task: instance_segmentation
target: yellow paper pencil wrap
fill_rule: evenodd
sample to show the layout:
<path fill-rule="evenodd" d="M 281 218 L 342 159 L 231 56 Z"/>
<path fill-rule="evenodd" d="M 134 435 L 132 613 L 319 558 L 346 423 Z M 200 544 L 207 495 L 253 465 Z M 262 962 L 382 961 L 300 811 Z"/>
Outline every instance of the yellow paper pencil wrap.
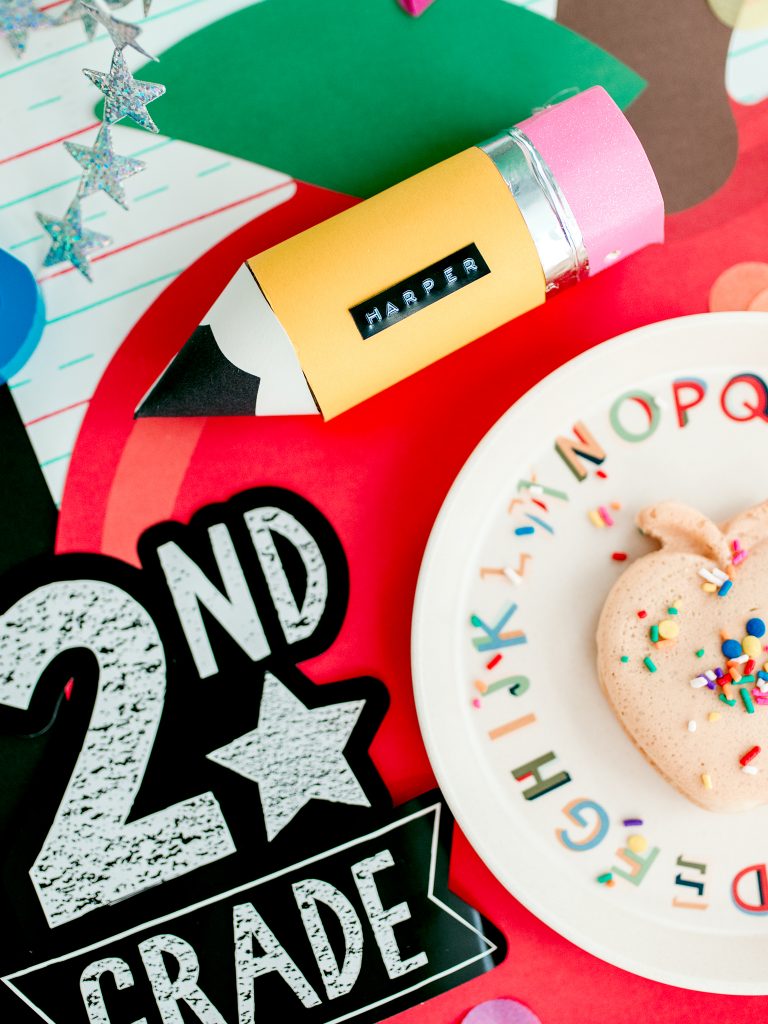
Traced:
<path fill-rule="evenodd" d="M 330 419 L 646 246 L 663 239 L 664 209 L 660 191 L 643 148 L 620 109 L 602 88 L 595 87 L 537 112 L 523 122 L 258 255 L 241 267 L 137 409 L 137 416 L 318 414 Z"/>
<path fill-rule="evenodd" d="M 335 416 L 544 301 L 545 279 L 538 253 L 522 215 L 497 167 L 485 152 L 475 146 L 294 237 L 248 260 L 249 266 L 265 296 L 294 345 L 302 369 L 325 420 Z"/>

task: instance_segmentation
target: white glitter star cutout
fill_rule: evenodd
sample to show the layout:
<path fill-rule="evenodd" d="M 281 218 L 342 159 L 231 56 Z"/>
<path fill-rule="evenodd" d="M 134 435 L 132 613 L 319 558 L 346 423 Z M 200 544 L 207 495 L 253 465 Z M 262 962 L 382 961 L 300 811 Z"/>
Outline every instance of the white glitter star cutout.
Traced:
<path fill-rule="evenodd" d="M 128 5 L 133 0 L 103 0 L 109 9 L 120 9 Z M 144 0 L 144 15 L 147 16 L 151 2 L 151 1 Z"/>
<path fill-rule="evenodd" d="M 80 201 L 101 190 L 126 210 L 123 180 L 144 170 L 144 161 L 114 153 L 109 126 L 129 117 L 139 126 L 156 134 L 159 130 L 146 107 L 165 92 L 165 85 L 135 79 L 125 61 L 124 50 L 131 47 L 148 59 L 157 60 L 136 41 L 141 31 L 139 27 L 114 17 L 94 0 L 66 0 L 67 6 L 54 21 L 36 7 L 33 0 L 0 0 L 0 33 L 5 35 L 18 56 L 23 56 L 29 31 L 44 25 L 59 25 L 81 20 L 89 41 L 95 39 L 98 25 L 106 30 L 114 46 L 109 73 L 83 68 L 83 72 L 105 97 L 101 124 L 93 147 L 64 141 L 67 151 L 82 167 L 76 195 L 62 220 L 57 220 L 37 211 L 36 216 L 52 240 L 43 266 L 69 261 L 87 280 L 91 281 L 89 251 L 106 247 L 112 241 L 105 235 L 83 228 Z M 110 11 L 124 7 L 131 0 L 103 0 Z M 151 0 L 144 0 L 144 14 L 148 14 Z"/>
<path fill-rule="evenodd" d="M 109 35 L 115 48 L 121 50 L 128 46 L 136 50 L 150 60 L 157 61 L 157 58 L 147 52 L 136 40 L 142 31 L 138 26 L 123 21 L 103 12 L 97 7 L 83 0 L 76 0 L 88 14 L 105 28 Z"/>
<path fill-rule="evenodd" d="M 72 263 L 81 274 L 90 281 L 90 265 L 87 253 L 91 250 L 104 248 L 111 243 L 111 239 L 106 235 L 82 228 L 79 198 L 75 198 L 70 205 L 63 220 L 53 219 L 37 212 L 36 217 L 51 238 L 52 243 L 44 261 L 44 266 L 49 266 L 66 261 Z"/>
<path fill-rule="evenodd" d="M 361 806 L 371 805 L 343 753 L 365 703 L 359 700 L 308 708 L 271 673 L 266 672 L 257 728 L 207 755 L 209 759 L 258 784 L 267 837 L 270 842 L 311 799 Z"/>
<path fill-rule="evenodd" d="M 83 69 L 84 74 L 98 87 L 105 96 L 104 119 L 106 123 L 113 124 L 128 116 L 140 126 L 157 134 L 158 129 L 147 110 L 147 105 L 164 94 L 166 86 L 134 79 L 126 64 L 121 49 L 116 49 L 113 55 L 110 72 L 106 74 L 89 69 Z"/>
<path fill-rule="evenodd" d="M 140 160 L 115 154 L 112 148 L 111 131 L 105 124 L 101 126 L 94 146 L 90 147 L 70 142 L 64 142 L 64 146 L 71 156 L 79 163 L 83 170 L 78 192 L 82 198 L 101 190 L 122 207 L 127 209 L 122 180 L 143 171 L 146 165 Z"/>
<path fill-rule="evenodd" d="M 0 33 L 4 34 L 15 53 L 17 57 L 22 57 L 26 49 L 28 31 L 52 24 L 51 19 L 36 8 L 31 0 L 0 0 Z"/>
<path fill-rule="evenodd" d="M 82 22 L 88 41 L 92 40 L 96 32 L 98 19 L 95 14 L 93 9 L 81 0 L 72 0 L 72 2 L 55 21 L 56 26 L 79 20 Z"/>

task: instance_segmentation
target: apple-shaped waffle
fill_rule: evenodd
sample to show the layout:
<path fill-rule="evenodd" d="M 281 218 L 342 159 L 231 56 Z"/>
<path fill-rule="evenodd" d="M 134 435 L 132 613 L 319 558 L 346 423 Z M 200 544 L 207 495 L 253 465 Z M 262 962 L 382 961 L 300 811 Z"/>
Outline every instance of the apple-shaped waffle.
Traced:
<path fill-rule="evenodd" d="M 624 571 L 612 588 L 603 607 L 597 631 L 598 672 L 601 686 L 628 736 L 662 776 L 687 798 L 709 811 L 742 811 L 768 802 L 768 680 L 765 623 L 768 613 L 768 502 L 754 507 L 719 527 L 696 509 L 674 502 L 663 502 L 640 511 L 636 522 L 643 533 L 660 542 L 660 549 L 638 559 Z"/>

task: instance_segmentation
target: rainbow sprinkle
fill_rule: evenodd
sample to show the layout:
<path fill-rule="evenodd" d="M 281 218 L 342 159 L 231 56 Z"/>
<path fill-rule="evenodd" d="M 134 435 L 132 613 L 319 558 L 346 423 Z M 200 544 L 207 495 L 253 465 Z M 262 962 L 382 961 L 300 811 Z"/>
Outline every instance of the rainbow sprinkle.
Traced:
<path fill-rule="evenodd" d="M 604 522 L 606 526 L 614 526 L 614 521 L 608 510 L 605 506 L 599 506 L 597 510 L 599 515 Z"/>
<path fill-rule="evenodd" d="M 759 755 L 761 751 L 761 747 L 759 745 L 755 745 L 749 750 L 739 759 L 739 763 L 743 766 L 745 766 Z"/>
<path fill-rule="evenodd" d="M 732 550 L 732 554 L 731 561 L 732 565 L 737 566 L 741 564 L 748 555 L 748 551 L 742 548 L 738 539 L 734 539 L 731 546 Z"/>

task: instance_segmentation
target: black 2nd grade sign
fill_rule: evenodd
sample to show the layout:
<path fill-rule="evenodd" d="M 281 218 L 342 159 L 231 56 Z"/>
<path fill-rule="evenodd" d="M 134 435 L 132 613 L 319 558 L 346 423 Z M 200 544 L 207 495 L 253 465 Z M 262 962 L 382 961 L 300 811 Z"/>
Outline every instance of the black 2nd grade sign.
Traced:
<path fill-rule="evenodd" d="M 313 506 L 289 492 L 263 487 L 200 511 L 188 526 L 168 522 L 148 530 L 139 543 L 140 570 L 100 555 L 65 555 L 28 562 L 3 580 L 0 622 L 0 763 L 5 769 L 0 819 L 3 929 L 0 944 L 3 1018 L 71 1024 L 255 1024 L 264 1005 L 306 1021 L 378 1020 L 493 967 L 504 951 L 499 933 L 446 889 L 451 820 L 437 792 L 395 810 L 367 751 L 389 703 L 384 684 L 367 677 L 315 685 L 295 666 L 329 647 L 343 623 L 349 592 L 347 562 L 333 528 Z"/>

